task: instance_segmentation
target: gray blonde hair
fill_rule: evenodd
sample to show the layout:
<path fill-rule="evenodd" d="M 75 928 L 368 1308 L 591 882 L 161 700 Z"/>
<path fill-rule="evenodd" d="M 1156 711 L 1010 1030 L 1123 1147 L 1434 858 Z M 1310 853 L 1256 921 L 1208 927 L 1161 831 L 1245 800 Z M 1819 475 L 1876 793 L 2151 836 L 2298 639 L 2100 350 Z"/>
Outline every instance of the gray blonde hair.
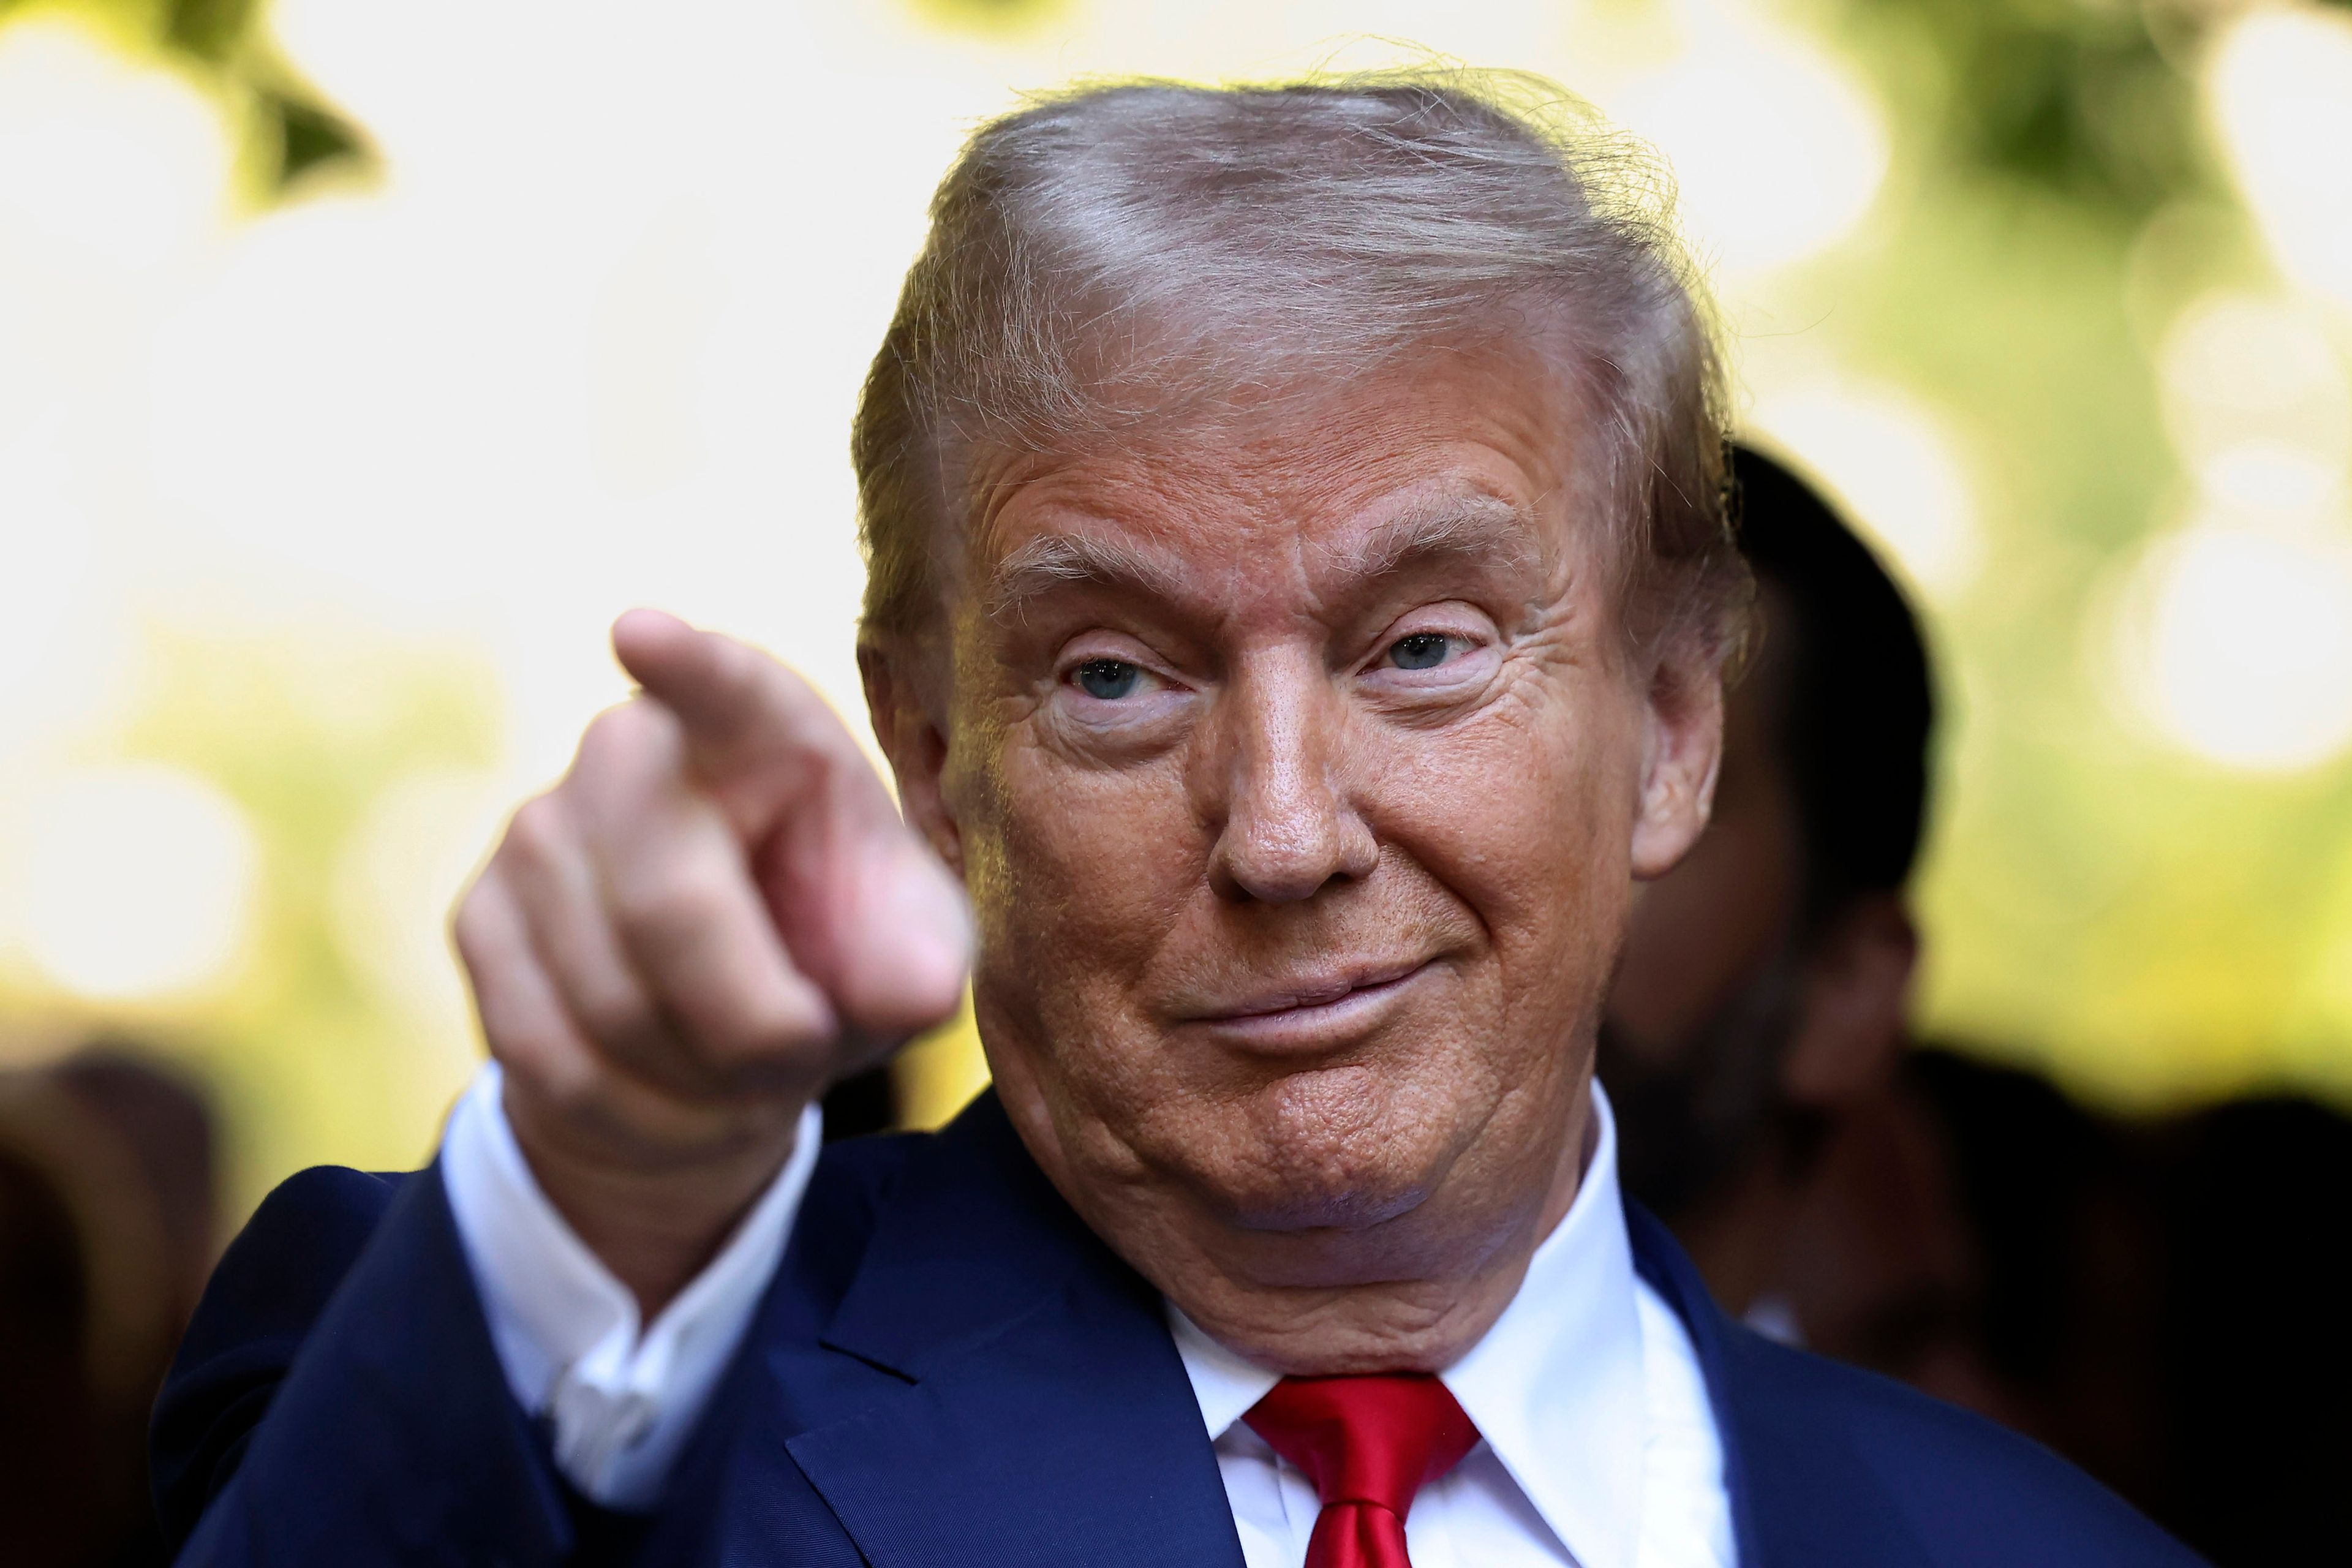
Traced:
<path fill-rule="evenodd" d="M 1726 523 L 1723 377 L 1706 299 L 1669 221 L 1666 183 L 1655 162 L 1561 89 L 1531 77 L 1423 69 L 1231 89 L 1151 82 L 1085 87 L 1039 99 L 974 133 L 934 196 L 930 229 L 864 387 L 851 441 L 868 572 L 863 634 L 869 642 L 919 637 L 937 621 L 975 500 L 967 476 L 975 452 L 1057 453 L 1239 395 L 1360 377 L 1409 353 L 1529 342 L 1548 347 L 1580 398 L 1592 437 L 1600 508 L 1613 525 L 1628 633 L 1641 647 L 1694 636 L 1717 659 L 1737 647 L 1748 582 Z"/>

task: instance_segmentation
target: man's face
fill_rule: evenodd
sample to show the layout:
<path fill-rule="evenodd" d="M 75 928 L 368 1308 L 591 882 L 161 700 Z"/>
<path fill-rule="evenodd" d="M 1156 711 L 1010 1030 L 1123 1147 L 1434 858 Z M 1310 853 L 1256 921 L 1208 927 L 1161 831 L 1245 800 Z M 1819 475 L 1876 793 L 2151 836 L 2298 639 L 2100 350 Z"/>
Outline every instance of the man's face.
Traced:
<path fill-rule="evenodd" d="M 962 866 L 980 924 L 975 1004 L 1001 1094 L 1043 1165 L 1091 1222 L 1191 1310 L 1169 1259 L 1206 1246 L 1266 1284 L 1338 1285 L 1446 1267 L 1500 1247 L 1572 1188 L 1593 1031 L 1635 879 L 1671 865 L 1703 823 L 1720 709 L 1706 681 L 1663 704 L 1624 652 L 1603 523 L 1578 471 L 1570 403 L 1532 368 L 1450 358 L 1317 404 L 1003 474 L 973 538 L 953 633 L 937 835 Z"/>

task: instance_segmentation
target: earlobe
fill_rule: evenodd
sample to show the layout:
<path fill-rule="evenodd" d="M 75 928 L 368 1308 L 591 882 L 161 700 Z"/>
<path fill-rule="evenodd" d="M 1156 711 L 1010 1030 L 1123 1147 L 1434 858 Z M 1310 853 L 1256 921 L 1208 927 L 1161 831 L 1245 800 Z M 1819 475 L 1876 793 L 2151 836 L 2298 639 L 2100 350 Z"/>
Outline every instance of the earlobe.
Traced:
<path fill-rule="evenodd" d="M 923 700 L 906 656 L 871 644 L 861 644 L 856 656 L 876 738 L 890 764 L 901 814 L 960 879 L 963 874 L 960 831 L 947 805 L 944 780 L 950 745 L 942 721 Z"/>

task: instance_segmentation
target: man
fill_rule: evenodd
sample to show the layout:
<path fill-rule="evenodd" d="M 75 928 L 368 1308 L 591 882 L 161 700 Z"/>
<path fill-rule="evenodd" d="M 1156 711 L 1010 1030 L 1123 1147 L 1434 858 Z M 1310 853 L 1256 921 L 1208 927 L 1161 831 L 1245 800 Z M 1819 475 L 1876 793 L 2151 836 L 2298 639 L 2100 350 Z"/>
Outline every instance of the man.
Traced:
<path fill-rule="evenodd" d="M 1758 579 L 1759 637 L 1752 662 L 1727 706 L 1723 765 L 1709 827 L 1687 858 L 1648 890 L 1636 911 L 1600 1040 L 1601 1074 L 1615 1099 L 1627 1189 L 1675 1229 L 1723 1306 L 1819 1345 L 1824 1322 L 1804 1321 L 1804 1282 L 1791 1252 L 1828 1139 L 1878 1101 L 1906 1041 L 1907 995 L 1918 945 L 1904 896 L 1924 824 L 1933 702 L 1926 649 L 1904 596 L 1867 549 L 1804 481 L 1760 453 L 1737 451 L 1734 496 L 1740 545 Z"/>
<path fill-rule="evenodd" d="M 2182 1562 L 2176 1548 L 2054 1460 L 1955 1414 L 1759 1342 L 1719 1320 L 1670 1242 L 1618 1200 L 1606 1102 L 1590 1088 L 1592 1040 L 1637 882 L 1667 871 L 1704 826 L 1744 574 L 1721 523 L 1714 357 L 1682 267 L 1604 139 L 1542 125 L 1452 77 L 1233 90 L 1135 85 L 1052 99 L 981 130 L 949 176 L 864 397 L 853 442 L 871 572 L 861 652 L 870 711 L 911 831 L 810 689 L 753 650 L 648 613 L 623 618 L 614 645 L 646 693 L 596 721 L 564 781 L 520 811 L 457 921 L 494 1068 L 458 1107 L 435 1167 L 405 1180 L 312 1173 L 280 1190 L 230 1253 L 158 1418 L 165 1504 L 193 1561 L 1290 1564 Z M 966 965 L 996 1085 L 942 1135 L 817 1146 L 812 1099 L 955 1003 Z"/>

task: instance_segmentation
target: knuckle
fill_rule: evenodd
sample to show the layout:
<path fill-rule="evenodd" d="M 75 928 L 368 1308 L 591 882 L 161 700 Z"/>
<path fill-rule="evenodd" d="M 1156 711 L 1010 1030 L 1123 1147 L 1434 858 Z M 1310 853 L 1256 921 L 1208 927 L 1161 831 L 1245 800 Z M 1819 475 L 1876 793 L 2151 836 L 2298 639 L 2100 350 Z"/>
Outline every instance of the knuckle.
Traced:
<path fill-rule="evenodd" d="M 511 1078 L 520 1079 L 533 1099 L 544 1108 L 567 1120 L 577 1120 L 597 1111 L 604 1097 L 603 1075 L 594 1060 L 549 1035 L 536 1034 L 495 1047 L 493 1053 Z"/>
<path fill-rule="evenodd" d="M 782 1062 L 794 1062 L 834 1048 L 835 1032 L 831 1019 L 819 1016 L 813 1008 L 784 998 L 772 998 L 746 1008 L 730 1046 L 730 1056 Z"/>
<path fill-rule="evenodd" d="M 570 1118 L 583 1118 L 602 1110 L 606 1098 L 604 1076 L 592 1060 L 567 1052 L 549 1063 L 537 1080 L 537 1088 L 549 1106 Z"/>
<path fill-rule="evenodd" d="M 664 755 L 676 748 L 677 723 L 659 703 L 637 696 L 604 710 L 591 721 L 583 737 L 574 770 L 576 773 L 604 773 L 638 769 L 649 758 Z"/>
<path fill-rule="evenodd" d="M 511 1018 L 484 1031 L 489 1053 L 509 1075 L 520 1078 L 537 1089 L 555 1077 L 562 1063 L 572 1054 L 559 1027 L 545 1020 Z"/>
<path fill-rule="evenodd" d="M 551 793 L 533 797 L 515 811 L 507 829 L 507 844 L 517 857 L 530 864 L 543 866 L 558 858 L 573 834 L 569 814 L 557 795 Z"/>
<path fill-rule="evenodd" d="M 450 942 L 468 973 L 476 977 L 504 961 L 513 944 L 509 892 L 494 859 L 459 897 L 446 920 Z"/>
<path fill-rule="evenodd" d="M 629 945 L 666 953 L 690 941 L 719 917 L 730 891 L 723 874 L 709 868 L 669 866 L 616 890 L 613 917 Z"/>
<path fill-rule="evenodd" d="M 484 889 L 488 873 L 460 895 L 449 917 L 448 927 L 451 942 L 462 963 L 471 972 L 479 968 L 488 934 L 485 926 L 488 917 Z"/>
<path fill-rule="evenodd" d="M 650 1005 L 634 992 L 616 989 L 582 1001 L 576 1010 L 577 1022 L 589 1037 L 615 1051 L 645 1051 L 666 1043 L 667 1030 Z"/>

